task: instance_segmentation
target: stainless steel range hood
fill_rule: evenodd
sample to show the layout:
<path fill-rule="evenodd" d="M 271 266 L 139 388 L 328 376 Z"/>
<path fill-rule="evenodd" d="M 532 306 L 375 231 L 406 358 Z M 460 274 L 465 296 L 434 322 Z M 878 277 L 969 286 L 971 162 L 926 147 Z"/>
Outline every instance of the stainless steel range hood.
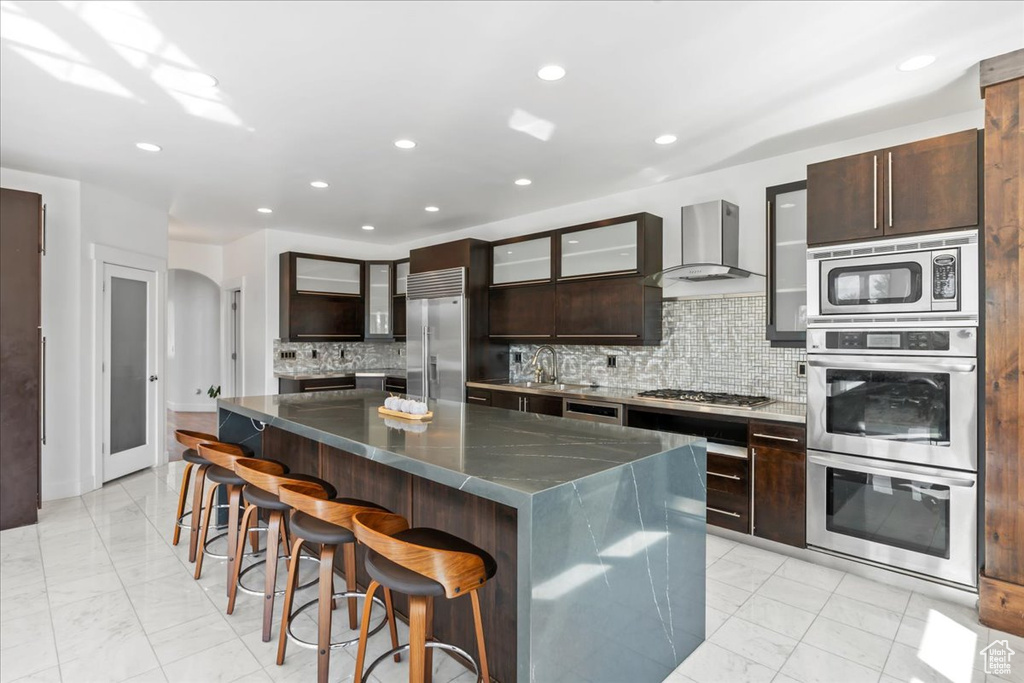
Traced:
<path fill-rule="evenodd" d="M 745 278 L 755 274 L 738 267 L 739 237 L 738 206 L 722 200 L 718 200 L 682 207 L 682 265 L 667 269 L 651 277 L 657 284 L 663 286 L 679 281 L 698 282 L 702 281 Z"/>

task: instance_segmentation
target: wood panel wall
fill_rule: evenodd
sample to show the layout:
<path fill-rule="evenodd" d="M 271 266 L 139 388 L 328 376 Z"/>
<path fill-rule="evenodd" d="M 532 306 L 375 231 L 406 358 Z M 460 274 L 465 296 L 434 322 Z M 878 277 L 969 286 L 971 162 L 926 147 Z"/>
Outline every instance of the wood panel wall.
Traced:
<path fill-rule="evenodd" d="M 979 583 L 981 623 L 1024 637 L 1024 418 L 1024 385 L 1019 374 L 1024 348 L 1024 194 L 1020 189 L 1024 173 L 1024 133 L 1020 119 L 1024 106 L 1024 50 L 982 62 L 982 81 L 985 104 L 985 226 L 984 230 L 985 266 L 985 371 L 984 382 L 986 487 L 984 513 L 984 565 Z M 1006 80 L 992 81 L 994 73 Z"/>

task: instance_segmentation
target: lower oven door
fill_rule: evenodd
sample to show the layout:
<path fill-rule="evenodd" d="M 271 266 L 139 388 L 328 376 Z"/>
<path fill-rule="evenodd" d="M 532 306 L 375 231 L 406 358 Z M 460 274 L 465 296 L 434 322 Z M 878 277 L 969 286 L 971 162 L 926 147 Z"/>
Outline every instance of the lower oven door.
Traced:
<path fill-rule="evenodd" d="M 977 471 L 977 372 L 975 359 L 910 356 L 868 356 L 820 354 L 809 357 L 807 435 L 808 448 L 826 451 L 936 467 Z"/>
<path fill-rule="evenodd" d="M 809 450 L 807 458 L 807 541 L 809 545 L 949 582 L 975 587 L 977 582 L 977 475 L 969 473 L 954 472 L 858 457 L 837 455 Z"/>

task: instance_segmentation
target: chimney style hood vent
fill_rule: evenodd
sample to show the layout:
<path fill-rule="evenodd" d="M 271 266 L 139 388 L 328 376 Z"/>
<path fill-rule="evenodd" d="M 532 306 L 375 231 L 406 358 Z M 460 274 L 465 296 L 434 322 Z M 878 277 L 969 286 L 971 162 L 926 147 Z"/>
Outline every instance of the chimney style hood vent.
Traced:
<path fill-rule="evenodd" d="M 737 205 L 721 200 L 717 200 L 694 205 L 682 207 L 682 265 L 665 270 L 652 277 L 657 285 L 671 284 L 675 281 L 700 281 L 744 278 L 754 274 L 738 267 L 739 247 L 739 210 Z"/>

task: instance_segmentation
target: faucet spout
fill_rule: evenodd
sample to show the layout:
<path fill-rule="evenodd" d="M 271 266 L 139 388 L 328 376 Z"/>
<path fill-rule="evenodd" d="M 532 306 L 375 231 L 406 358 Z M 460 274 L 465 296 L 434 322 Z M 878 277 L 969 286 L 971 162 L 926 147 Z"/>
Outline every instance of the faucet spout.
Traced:
<path fill-rule="evenodd" d="M 549 345 L 541 345 L 536 351 L 531 361 L 530 365 L 535 368 L 535 377 L 536 381 L 543 383 L 547 381 L 554 383 L 558 381 L 558 374 L 557 355 L 555 349 Z M 551 356 L 552 369 L 550 379 L 546 378 L 543 365 L 539 364 L 540 354 L 545 351 L 549 352 Z"/>

